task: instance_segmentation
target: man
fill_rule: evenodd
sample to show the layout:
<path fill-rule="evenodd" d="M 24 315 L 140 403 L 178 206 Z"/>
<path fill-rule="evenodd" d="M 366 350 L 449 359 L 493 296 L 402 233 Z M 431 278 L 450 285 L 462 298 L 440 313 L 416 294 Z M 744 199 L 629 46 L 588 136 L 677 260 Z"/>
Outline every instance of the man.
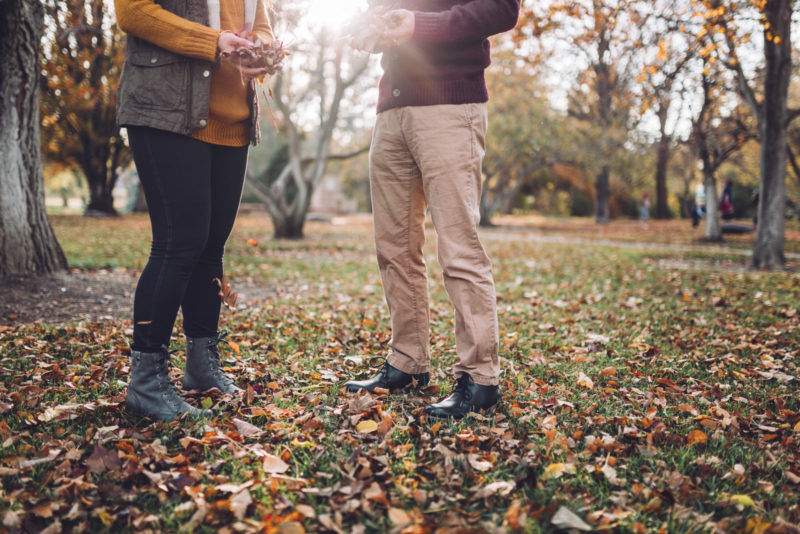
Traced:
<path fill-rule="evenodd" d="M 490 63 L 489 36 L 508 30 L 515 26 L 520 8 L 519 0 L 404 0 L 395 3 L 407 9 L 394 9 L 383 15 L 384 26 L 381 39 L 383 75 L 379 85 L 378 114 L 369 158 L 377 256 L 392 323 L 391 350 L 380 373 L 368 380 L 346 382 L 347 391 L 384 389 L 391 391 L 428 384 L 430 367 L 427 277 L 423 255 L 425 210 L 428 206 L 437 235 L 438 255 L 447 292 L 455 308 L 458 363 L 455 368 L 457 386 L 449 397 L 424 409 L 430 416 L 461 418 L 471 411 L 493 410 L 500 399 L 496 298 L 490 261 L 478 237 L 481 168 L 487 124 L 486 105 L 488 95 L 483 72 Z"/>

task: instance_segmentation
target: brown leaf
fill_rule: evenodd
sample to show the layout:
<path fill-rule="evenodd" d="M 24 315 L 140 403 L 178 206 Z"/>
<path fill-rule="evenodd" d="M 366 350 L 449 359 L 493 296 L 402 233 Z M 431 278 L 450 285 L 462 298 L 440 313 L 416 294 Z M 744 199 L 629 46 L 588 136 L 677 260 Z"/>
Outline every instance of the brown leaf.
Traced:
<path fill-rule="evenodd" d="M 274 474 L 278 474 L 286 472 L 289 468 L 289 465 L 285 463 L 282 459 L 277 456 L 270 454 L 265 454 L 263 461 L 263 468 L 264 472 Z"/>
<path fill-rule="evenodd" d="M 252 424 L 237 418 L 234 418 L 232 421 L 236 427 L 238 432 L 242 437 L 251 438 L 260 436 L 264 433 L 261 429 Z"/>
<path fill-rule="evenodd" d="M 476 492 L 475 497 L 480 498 L 486 498 L 493 495 L 498 494 L 501 496 L 506 496 L 512 492 L 516 485 L 514 481 L 495 481 L 481 488 Z"/>
<path fill-rule="evenodd" d="M 389 518 L 392 523 L 398 527 L 403 527 L 411 523 L 411 518 L 409 514 L 403 510 L 395 507 L 390 507 L 388 511 Z"/>
<path fill-rule="evenodd" d="M 281 523 L 277 525 L 277 534 L 305 534 L 306 531 L 301 522 L 295 521 L 287 521 Z"/>
<path fill-rule="evenodd" d="M 122 465 L 116 450 L 105 449 L 102 445 L 95 444 L 94 450 L 86 461 L 86 465 L 92 473 L 98 474 L 107 471 L 118 471 L 121 469 Z"/>
<path fill-rule="evenodd" d="M 218 294 L 220 297 L 223 305 L 230 310 L 234 312 L 236 303 L 238 297 L 238 293 L 233 292 L 230 284 L 228 284 L 224 276 L 221 278 L 214 278 L 213 280 L 217 285 L 219 289 Z"/>
<path fill-rule="evenodd" d="M 230 500 L 230 509 L 236 518 L 240 520 L 244 518 L 248 507 L 252 503 L 252 499 L 249 490 L 245 489 L 232 496 Z"/>
<path fill-rule="evenodd" d="M 380 503 L 388 506 L 389 504 L 385 491 L 383 490 L 377 482 L 373 482 L 363 493 L 364 498 L 371 501 Z"/>

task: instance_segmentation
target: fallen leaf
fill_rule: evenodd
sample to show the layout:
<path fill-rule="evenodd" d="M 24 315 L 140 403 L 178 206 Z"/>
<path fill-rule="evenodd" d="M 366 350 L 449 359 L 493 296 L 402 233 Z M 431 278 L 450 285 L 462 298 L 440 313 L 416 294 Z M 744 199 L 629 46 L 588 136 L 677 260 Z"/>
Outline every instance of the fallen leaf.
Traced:
<path fill-rule="evenodd" d="M 745 507 L 751 507 L 756 504 L 750 496 L 741 494 L 736 495 L 731 495 L 729 499 L 732 502 L 738 505 Z"/>
<path fill-rule="evenodd" d="M 703 431 L 699 430 L 692 430 L 687 437 L 687 443 L 690 445 L 701 445 L 707 443 L 708 439 L 707 435 Z"/>
<path fill-rule="evenodd" d="M 578 516 L 566 507 L 561 506 L 551 520 L 551 523 L 558 528 L 566 530 L 574 529 L 584 531 L 593 531 L 592 527 L 586 523 Z"/>
<path fill-rule="evenodd" d="M 95 444 L 93 451 L 89 458 L 86 460 L 86 464 L 91 472 L 97 474 L 107 471 L 119 471 L 122 466 L 117 450 L 111 449 L 106 449 L 101 445 Z"/>
<path fill-rule="evenodd" d="M 234 418 L 232 421 L 240 435 L 247 438 L 257 437 L 263 434 L 263 431 L 259 428 L 252 424 L 237 418 Z"/>
<path fill-rule="evenodd" d="M 475 454 L 470 454 L 468 459 L 470 466 L 477 471 L 484 472 L 492 469 L 493 465 L 490 461 L 482 460 Z"/>
<path fill-rule="evenodd" d="M 252 499 L 249 490 L 245 489 L 232 496 L 230 500 L 230 509 L 236 518 L 240 520 L 244 518 L 248 507 L 252 503 Z"/>
<path fill-rule="evenodd" d="M 474 496 L 477 498 L 485 498 L 497 494 L 501 496 L 507 496 L 516 487 L 516 483 L 512 481 L 495 481 L 479 489 Z"/>
<path fill-rule="evenodd" d="M 594 388 L 594 384 L 591 378 L 590 378 L 582 372 L 580 372 L 577 380 L 577 384 L 582 387 L 590 390 Z"/>
<path fill-rule="evenodd" d="M 280 474 L 285 472 L 289 469 L 289 465 L 287 464 L 280 458 L 271 454 L 265 454 L 263 461 L 263 468 L 264 472 L 274 474 Z"/>
<path fill-rule="evenodd" d="M 277 534 L 305 534 L 306 531 L 301 522 L 295 521 L 287 521 L 281 523 L 277 525 Z"/>
<path fill-rule="evenodd" d="M 409 514 L 400 508 L 390 507 L 388 511 L 389 518 L 392 523 L 398 527 L 403 527 L 411 523 L 411 518 Z"/>
<path fill-rule="evenodd" d="M 378 424 L 376 421 L 369 419 L 363 420 L 356 425 L 356 431 L 363 434 L 366 434 L 374 432 L 378 430 Z"/>
<path fill-rule="evenodd" d="M 541 478 L 542 480 L 555 479 L 560 477 L 564 474 L 570 474 L 575 472 L 575 468 L 574 464 L 564 463 L 554 463 L 547 466 L 544 471 Z"/>

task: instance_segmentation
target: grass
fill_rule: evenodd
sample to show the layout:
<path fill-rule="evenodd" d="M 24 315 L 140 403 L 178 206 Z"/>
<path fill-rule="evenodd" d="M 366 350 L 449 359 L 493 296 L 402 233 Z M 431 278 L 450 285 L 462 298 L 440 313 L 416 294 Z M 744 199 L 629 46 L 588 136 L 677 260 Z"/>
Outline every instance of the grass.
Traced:
<path fill-rule="evenodd" d="M 228 406 L 218 397 L 191 400 L 213 406 L 216 416 L 206 421 L 164 424 L 129 419 L 123 412 L 130 321 L 58 325 L 22 325 L 0 332 L 0 403 L 4 406 L 0 430 L 0 506 L 9 522 L 33 531 L 58 521 L 66 530 L 218 531 L 382 531 L 433 532 L 436 528 L 552 532 L 555 514 L 563 505 L 594 527 L 624 532 L 664 531 L 790 532 L 800 520 L 800 395 L 798 391 L 800 278 L 797 274 L 745 272 L 745 257 L 711 247 L 690 251 L 590 244 L 597 232 L 580 221 L 508 219 L 522 228 L 486 232 L 485 244 L 494 261 L 500 325 L 503 403 L 499 415 L 440 423 L 424 418 L 423 406 L 449 391 L 454 361 L 453 314 L 443 286 L 431 233 L 425 250 L 430 272 L 433 386 L 411 395 L 361 397 L 345 394 L 339 384 L 381 362 L 391 336 L 368 221 L 362 218 L 309 224 L 307 240 L 272 242 L 269 224 L 262 215 L 241 216 L 227 249 L 226 270 L 234 286 L 252 284 L 274 287 L 276 296 L 222 317 L 235 345 L 225 349 L 225 362 L 240 384 L 253 387 L 240 405 Z M 53 223 L 72 266 L 80 270 L 141 269 L 149 247 L 147 221 L 139 217 L 100 221 L 59 215 Z M 636 223 L 636 235 L 647 242 L 697 245 L 687 224 L 649 222 L 646 230 Z M 603 229 L 609 241 L 624 241 L 627 222 Z M 550 233 L 581 240 L 541 241 L 531 237 Z M 379 430 L 361 434 L 357 423 L 373 419 Z M 274 456 L 289 465 L 283 474 L 271 474 Z M 179 380 L 183 354 L 177 353 L 174 380 Z M 119 460 L 98 463 L 105 450 Z"/>

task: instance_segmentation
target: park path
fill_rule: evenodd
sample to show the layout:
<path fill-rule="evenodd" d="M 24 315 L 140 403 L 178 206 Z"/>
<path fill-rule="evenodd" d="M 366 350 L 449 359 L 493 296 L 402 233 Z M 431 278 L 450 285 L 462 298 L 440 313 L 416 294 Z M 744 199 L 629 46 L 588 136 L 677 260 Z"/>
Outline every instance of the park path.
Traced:
<path fill-rule="evenodd" d="M 560 235 L 547 235 L 521 228 L 494 228 L 481 230 L 481 235 L 488 239 L 507 241 L 521 240 L 540 243 L 588 245 L 622 248 L 632 248 L 640 250 L 648 250 L 682 252 L 694 252 L 736 255 L 743 257 L 750 257 L 753 249 L 737 247 L 737 248 L 714 244 L 704 245 L 688 245 L 669 243 L 658 243 L 635 241 L 627 241 L 607 239 L 593 239 Z M 785 252 L 786 260 L 800 260 L 800 253 Z"/>

